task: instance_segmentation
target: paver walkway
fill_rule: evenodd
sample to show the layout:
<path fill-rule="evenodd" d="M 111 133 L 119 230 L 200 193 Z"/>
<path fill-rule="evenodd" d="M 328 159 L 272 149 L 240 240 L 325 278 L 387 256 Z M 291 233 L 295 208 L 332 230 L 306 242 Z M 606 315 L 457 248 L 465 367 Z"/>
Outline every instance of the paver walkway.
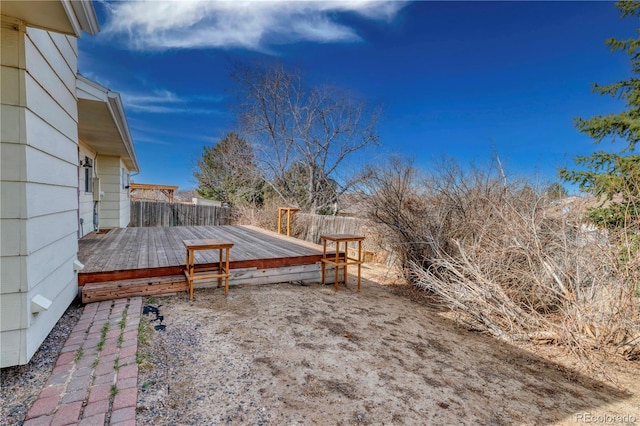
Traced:
<path fill-rule="evenodd" d="M 82 316 L 65 343 L 50 377 L 38 397 L 27 414 L 24 425 L 67 425 L 71 424 L 92 425 L 135 425 L 138 367 L 136 361 L 138 329 L 140 319 L 142 300 L 139 296 L 131 298 L 92 303 L 85 306 Z"/>

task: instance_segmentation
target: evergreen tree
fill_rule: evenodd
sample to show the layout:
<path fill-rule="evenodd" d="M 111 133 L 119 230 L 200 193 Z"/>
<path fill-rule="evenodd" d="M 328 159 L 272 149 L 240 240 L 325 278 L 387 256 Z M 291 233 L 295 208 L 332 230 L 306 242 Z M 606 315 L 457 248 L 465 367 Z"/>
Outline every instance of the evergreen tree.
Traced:
<path fill-rule="evenodd" d="M 556 200 L 564 198 L 568 196 L 567 190 L 558 182 L 554 182 L 547 187 L 543 192 L 546 197 L 551 200 Z"/>
<path fill-rule="evenodd" d="M 623 112 L 596 116 L 589 119 L 576 118 L 576 126 L 579 131 L 592 137 L 597 145 L 604 140 L 623 141 L 624 145 L 618 153 L 612 153 L 601 150 L 586 156 L 580 156 L 575 159 L 577 165 L 583 167 L 579 170 L 560 169 L 559 176 L 566 181 L 578 184 L 581 190 L 608 202 L 590 212 L 591 218 L 598 224 L 611 227 L 622 227 L 637 226 L 640 215 L 640 155 L 635 147 L 640 139 L 640 38 L 631 38 L 624 40 L 613 38 L 605 41 L 612 51 L 622 51 L 630 57 L 632 75 L 629 79 L 606 85 L 593 84 L 593 92 L 623 99 L 627 106 Z M 615 4 L 621 11 L 622 18 L 640 18 L 640 1 L 620 1 Z"/>
<path fill-rule="evenodd" d="M 246 203 L 261 204 L 263 200 L 263 181 L 257 167 L 257 162 L 251 145 L 245 140 L 239 137 L 237 133 L 231 132 L 213 146 L 205 146 L 201 158 L 198 162 L 198 168 L 194 174 L 198 182 L 198 193 L 204 198 L 220 201 L 229 205 L 234 205 Z"/>

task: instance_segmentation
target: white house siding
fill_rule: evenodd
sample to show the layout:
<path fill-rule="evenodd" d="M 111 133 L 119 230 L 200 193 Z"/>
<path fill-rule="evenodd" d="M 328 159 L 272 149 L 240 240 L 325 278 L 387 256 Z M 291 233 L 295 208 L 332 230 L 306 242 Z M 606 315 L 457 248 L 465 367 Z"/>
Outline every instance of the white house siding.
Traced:
<path fill-rule="evenodd" d="M 120 190 L 120 211 L 119 216 L 120 220 L 119 227 L 127 227 L 130 222 L 130 190 L 128 186 L 129 185 L 127 177 L 130 171 L 127 168 L 122 160 L 120 160 L 121 176 L 121 180 L 124 179 L 121 183 Z M 123 174 L 123 170 L 124 172 L 124 177 Z"/>
<path fill-rule="evenodd" d="M 79 219 L 83 219 L 83 223 L 80 227 L 80 235 L 83 236 L 95 230 L 93 223 L 93 218 L 94 200 L 92 192 L 85 192 L 85 169 L 81 167 L 79 171 L 79 183 L 78 187 L 79 209 Z M 86 156 L 92 161 L 93 167 L 94 168 L 90 169 L 95 177 L 99 166 L 96 161 L 96 153 L 92 150 L 80 140 L 79 147 L 79 157 L 83 162 Z M 88 183 L 92 186 L 92 181 Z"/>
<path fill-rule="evenodd" d="M 113 156 L 98 155 L 97 159 L 98 167 L 97 172 L 100 179 L 100 189 L 104 194 L 99 203 L 99 227 L 102 229 L 108 229 L 120 227 L 121 193 L 122 189 L 121 182 L 120 158 Z"/>
<path fill-rule="evenodd" d="M 1 169 L 0 180 L 2 199 L 0 214 L 2 241 L 0 252 L 0 366 L 23 364 L 30 359 L 77 293 L 77 279 L 73 266 L 77 251 L 78 213 L 78 114 L 75 96 L 75 73 L 77 69 L 77 47 L 75 38 L 24 27 L 18 21 L 2 18 L 1 71 L 2 90 L 0 98 L 2 124 L 0 146 Z M 38 293 L 53 302 L 48 310 L 35 314 L 31 313 L 31 301 Z"/>
<path fill-rule="evenodd" d="M 99 229 L 108 229 L 128 226 L 130 219 L 130 201 L 126 178 L 129 172 L 121 158 L 113 156 L 98 155 L 87 146 L 80 141 L 80 159 L 84 160 L 85 156 L 90 158 L 93 162 L 93 170 L 94 176 L 100 179 L 100 191 L 104 193 L 98 204 L 99 220 Z M 84 236 L 94 230 L 93 219 L 94 193 L 85 193 L 85 171 L 81 167 L 79 175 L 79 217 L 84 220 L 82 232 Z M 124 169 L 124 182 L 122 175 Z"/>

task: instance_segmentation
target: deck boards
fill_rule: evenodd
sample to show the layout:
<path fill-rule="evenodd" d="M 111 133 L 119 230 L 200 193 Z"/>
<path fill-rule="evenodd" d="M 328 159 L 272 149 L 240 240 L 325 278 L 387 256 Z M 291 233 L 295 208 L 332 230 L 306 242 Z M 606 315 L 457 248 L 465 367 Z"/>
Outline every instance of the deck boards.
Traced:
<path fill-rule="evenodd" d="M 184 267 L 185 249 L 181 240 L 190 239 L 213 239 L 234 244 L 230 254 L 230 269 L 255 267 L 259 269 L 311 264 L 319 261 L 322 256 L 322 246 L 278 234 L 255 227 L 223 225 L 225 226 L 214 226 L 120 228 L 112 230 L 106 234 L 91 234 L 79 240 L 79 260 L 86 266 L 79 276 L 79 284 L 120 279 L 127 279 L 162 276 L 180 274 Z M 218 251 L 201 251 L 196 253 L 196 265 L 212 265 L 218 262 Z"/>

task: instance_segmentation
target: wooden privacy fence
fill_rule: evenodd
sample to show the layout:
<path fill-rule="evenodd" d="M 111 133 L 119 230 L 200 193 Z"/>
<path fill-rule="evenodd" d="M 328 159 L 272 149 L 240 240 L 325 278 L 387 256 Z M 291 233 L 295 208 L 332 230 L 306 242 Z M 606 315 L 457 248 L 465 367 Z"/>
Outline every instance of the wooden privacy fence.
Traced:
<path fill-rule="evenodd" d="M 327 234 L 353 234 L 366 235 L 368 232 L 368 222 L 363 219 L 348 217 L 321 215 L 303 213 L 299 213 L 294 216 L 292 229 L 295 236 L 301 239 L 318 244 L 321 244 L 320 235 Z"/>
<path fill-rule="evenodd" d="M 294 217 L 292 227 L 292 236 L 321 245 L 320 235 L 329 234 L 352 234 L 364 236 L 365 238 L 363 245 L 366 260 L 384 261 L 387 257 L 386 249 L 381 248 L 380 239 L 375 229 L 370 222 L 365 219 L 359 218 L 298 213 Z"/>
<path fill-rule="evenodd" d="M 131 201 L 130 218 L 130 227 L 158 227 L 181 226 L 211 226 L 226 225 L 230 223 L 230 213 L 228 208 L 223 207 L 199 205 L 145 201 Z"/>

